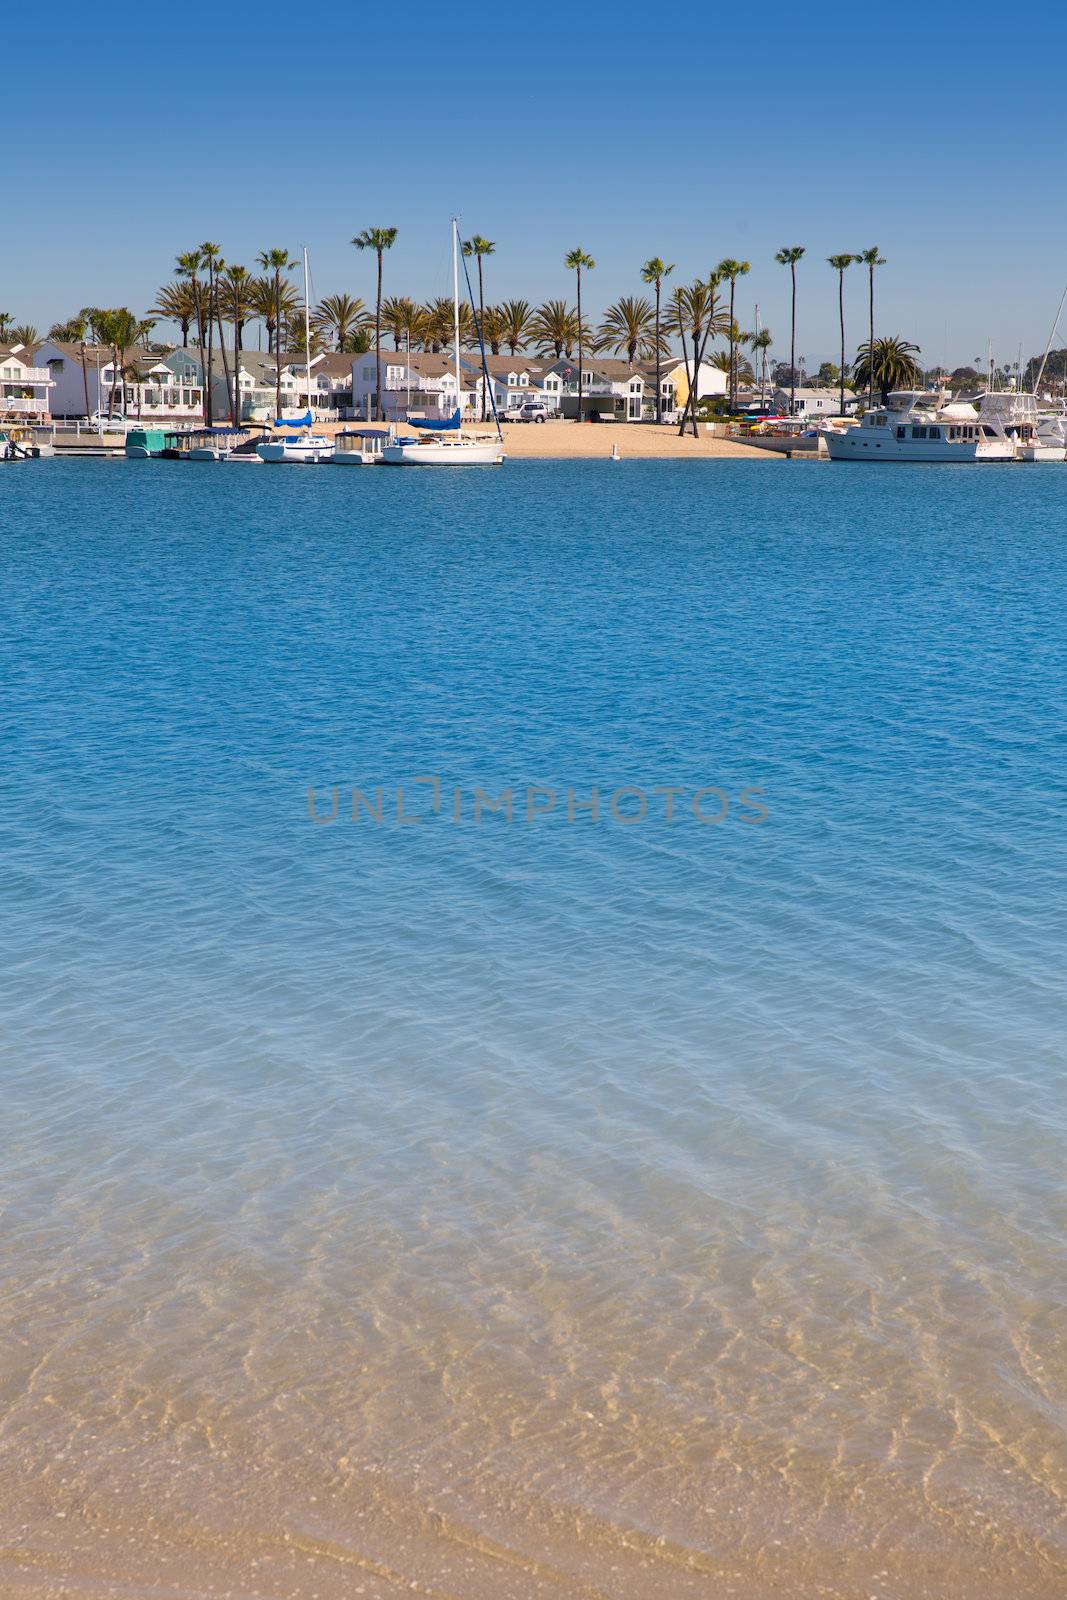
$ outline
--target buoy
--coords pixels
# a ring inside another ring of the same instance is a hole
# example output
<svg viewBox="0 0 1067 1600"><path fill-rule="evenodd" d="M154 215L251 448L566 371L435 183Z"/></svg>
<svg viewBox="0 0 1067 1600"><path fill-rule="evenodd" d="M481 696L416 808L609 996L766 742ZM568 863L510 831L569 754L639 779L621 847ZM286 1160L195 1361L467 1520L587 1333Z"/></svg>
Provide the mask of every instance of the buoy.
<svg viewBox="0 0 1067 1600"><path fill-rule="evenodd" d="M619 461L621 458L617 443L613 443L610 458L613 461Z"/></svg>

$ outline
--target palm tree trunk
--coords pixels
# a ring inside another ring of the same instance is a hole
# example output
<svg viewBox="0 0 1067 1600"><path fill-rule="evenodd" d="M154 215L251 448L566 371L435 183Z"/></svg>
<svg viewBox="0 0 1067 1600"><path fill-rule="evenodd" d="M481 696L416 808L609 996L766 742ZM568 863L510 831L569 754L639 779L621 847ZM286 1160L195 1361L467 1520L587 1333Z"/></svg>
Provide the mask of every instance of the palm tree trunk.
<svg viewBox="0 0 1067 1600"><path fill-rule="evenodd" d="M662 422L661 344L660 326L661 322L661 279L656 277L656 316L655 321L656 343L656 421L658 425Z"/></svg>
<svg viewBox="0 0 1067 1600"><path fill-rule="evenodd" d="M845 406L844 392L845 386L844 374L845 364L845 333L843 295L843 284L844 270L839 268L839 303L840 337L841 345L840 354L841 358L839 376L839 409L840 415L844 416Z"/></svg>
<svg viewBox="0 0 1067 1600"><path fill-rule="evenodd" d="M207 349L208 383L206 394L207 408L206 420L208 428L213 426L213 353L214 319L213 307L214 303L214 271L213 260L208 261L209 278L207 313Z"/></svg>
<svg viewBox="0 0 1067 1600"><path fill-rule="evenodd" d="M274 349L276 369L276 402L275 417L279 419L281 411L281 373L280 330L281 311L280 302L280 269L275 267L275 310Z"/></svg>
<svg viewBox="0 0 1067 1600"><path fill-rule="evenodd" d="M795 346L796 318L796 286L795 263L791 263L792 290L791 305L791 358L790 367L791 397L790 401L791 411L791 416L795 416L796 364Z"/></svg>
<svg viewBox="0 0 1067 1600"><path fill-rule="evenodd" d="M381 403L380 325L382 290L383 252L380 247L377 252L377 284L375 330L376 373L375 405L376 409L376 420L380 421L382 416Z"/></svg>
<svg viewBox="0 0 1067 1600"><path fill-rule="evenodd" d="M83 386L85 402L85 410L86 420L88 421L90 414L90 406L86 359L86 350L84 337L80 343L82 374L83 372Z"/></svg>
<svg viewBox="0 0 1067 1600"><path fill-rule="evenodd" d="M201 375L201 398L202 420L207 423L207 404L208 376L205 357L204 326L199 281L195 274L190 278L196 314Z"/></svg>
<svg viewBox="0 0 1067 1600"><path fill-rule="evenodd" d="M577 306L578 328L578 398L577 419L580 424L582 420L583 400L583 343L581 297L581 267L576 268L577 276Z"/></svg>
<svg viewBox="0 0 1067 1600"><path fill-rule="evenodd" d="M236 426L237 418L231 407L230 397L232 393L230 381L230 374L227 353L225 349L225 342L221 303L218 285L218 279L216 275L215 286L214 307L219 335L227 399L227 409L231 411L231 424Z"/></svg>
<svg viewBox="0 0 1067 1600"><path fill-rule="evenodd" d="M734 311L735 289L735 279L731 276L730 283L730 357L729 380L729 396L731 413L736 409L736 348Z"/></svg>
<svg viewBox="0 0 1067 1600"><path fill-rule="evenodd" d="M683 358L687 379L687 396L678 430L679 438L684 434L687 422L688 412L693 389L693 381L690 375L688 348L684 329L681 325L681 314L679 311L679 328Z"/></svg>
<svg viewBox="0 0 1067 1600"><path fill-rule="evenodd" d="M869 409L873 401L873 374L874 352L874 268L873 263L869 268L869 366L868 403Z"/></svg>
<svg viewBox="0 0 1067 1600"><path fill-rule="evenodd" d="M235 282L233 296L233 321L235 344L235 353L233 419L235 426L240 427L240 356L241 342L240 301L238 289Z"/></svg>
<svg viewBox="0 0 1067 1600"><path fill-rule="evenodd" d="M483 261L480 253L477 257L478 267L479 289L479 325L478 332L480 345L484 350L484 303L483 280ZM486 385L483 381L480 387L480 421L484 422L486 415L485 409L486 403Z"/></svg>

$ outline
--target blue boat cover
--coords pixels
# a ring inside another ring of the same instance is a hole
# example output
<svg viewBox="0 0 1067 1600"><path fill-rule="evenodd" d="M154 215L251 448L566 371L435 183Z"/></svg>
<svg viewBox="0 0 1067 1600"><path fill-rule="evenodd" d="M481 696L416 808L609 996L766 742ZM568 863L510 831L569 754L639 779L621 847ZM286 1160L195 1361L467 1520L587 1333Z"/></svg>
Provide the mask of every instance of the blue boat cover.
<svg viewBox="0 0 1067 1600"><path fill-rule="evenodd" d="M274 418L274 426L279 427L294 428L311 427L313 419L311 411L309 410L302 416L294 419Z"/></svg>
<svg viewBox="0 0 1067 1600"><path fill-rule="evenodd" d="M416 426L422 431L454 431L460 429L461 412L458 406L449 418L436 420L408 418L409 425Z"/></svg>

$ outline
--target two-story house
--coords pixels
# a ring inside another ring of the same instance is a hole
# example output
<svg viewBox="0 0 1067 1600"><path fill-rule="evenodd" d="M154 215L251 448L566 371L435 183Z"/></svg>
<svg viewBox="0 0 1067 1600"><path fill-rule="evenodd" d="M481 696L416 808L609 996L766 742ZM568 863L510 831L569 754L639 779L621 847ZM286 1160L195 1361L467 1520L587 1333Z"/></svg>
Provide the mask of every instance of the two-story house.
<svg viewBox="0 0 1067 1600"><path fill-rule="evenodd" d="M531 357L524 354L495 356L487 352L484 363L490 379L487 387L480 351L461 353L461 371L469 376L474 388L474 412L476 416L492 417L491 396L501 421L517 413L525 400L534 397L545 402L551 412L558 411L558 392L546 390L545 383L550 367L550 358Z"/></svg>
<svg viewBox="0 0 1067 1600"><path fill-rule="evenodd" d="M39 365L32 350L21 344L0 344L0 420L36 423L48 421L50 413L50 391L53 387L53 380L47 367Z"/></svg>
<svg viewBox="0 0 1067 1600"><path fill-rule="evenodd" d="M125 371L116 373L111 347L47 340L36 349L37 364L48 371L52 382L51 411L54 417L82 418L105 412L145 422L183 426L200 420L202 413L202 394L198 379L185 381L169 366L167 358L139 347L125 351Z"/></svg>
<svg viewBox="0 0 1067 1600"><path fill-rule="evenodd" d="M458 406L463 416L477 415L474 377L461 366L461 385L457 394L453 356L448 352L400 352L382 349L380 353L382 402L383 420L399 420L420 416L437 419L451 415ZM372 418L377 378L374 351L351 356L352 374L352 411L356 417Z"/></svg>

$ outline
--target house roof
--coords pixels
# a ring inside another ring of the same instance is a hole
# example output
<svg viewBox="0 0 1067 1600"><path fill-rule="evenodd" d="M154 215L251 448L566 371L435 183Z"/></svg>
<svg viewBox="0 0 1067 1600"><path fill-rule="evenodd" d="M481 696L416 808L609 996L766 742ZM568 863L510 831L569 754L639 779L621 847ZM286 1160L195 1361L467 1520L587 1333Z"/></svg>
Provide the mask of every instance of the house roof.
<svg viewBox="0 0 1067 1600"><path fill-rule="evenodd" d="M58 352L61 357L72 360L80 365L82 356L82 346L78 343L54 340L44 340L37 347L37 359L45 348ZM87 343L85 347L86 365L90 367L96 367L98 356L101 367L110 365L112 357L112 348L107 345L96 345ZM165 359L140 346L130 346L125 352L128 362L140 364L145 361L155 364Z"/></svg>

